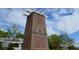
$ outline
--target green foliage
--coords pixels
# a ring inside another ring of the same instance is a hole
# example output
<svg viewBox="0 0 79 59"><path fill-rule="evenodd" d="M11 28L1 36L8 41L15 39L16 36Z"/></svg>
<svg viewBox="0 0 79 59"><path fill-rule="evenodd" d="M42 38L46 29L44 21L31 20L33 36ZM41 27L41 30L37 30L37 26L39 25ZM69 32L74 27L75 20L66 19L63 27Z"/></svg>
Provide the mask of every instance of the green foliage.
<svg viewBox="0 0 79 59"><path fill-rule="evenodd" d="M4 38L8 36L8 32L6 32L0 31L0 38Z"/></svg>
<svg viewBox="0 0 79 59"><path fill-rule="evenodd" d="M18 47L18 44L9 44L9 47Z"/></svg>
<svg viewBox="0 0 79 59"><path fill-rule="evenodd" d="M13 47L18 47L18 44L9 44L9 48L8 46L7 50L13 50Z"/></svg>
<svg viewBox="0 0 79 59"><path fill-rule="evenodd" d="M67 34L57 35L55 34L48 37L49 46L50 50L58 50L67 49L70 48L68 49L72 48L69 46L73 46L74 40L75 39L71 39ZM74 49L74 48L73 47L73 49Z"/></svg>
<svg viewBox="0 0 79 59"><path fill-rule="evenodd" d="M60 34L60 39L64 40L63 41L62 44L67 45L71 45L72 46L74 42L74 39L70 38L66 33L61 35Z"/></svg>
<svg viewBox="0 0 79 59"><path fill-rule="evenodd" d="M3 50L2 43L1 41L0 44L0 50Z"/></svg>
<svg viewBox="0 0 79 59"><path fill-rule="evenodd" d="M0 29L0 38L4 38L8 37L9 39L9 37L18 38L22 38L23 39L24 38L24 34L21 34L21 32L19 32L19 30L16 24L13 24L13 25L7 28L6 32L4 32L4 31Z"/></svg>
<svg viewBox="0 0 79 59"><path fill-rule="evenodd" d="M62 41L59 37L59 36L54 34L54 35L49 36L48 40L49 42L49 48L52 49L60 49L60 45L62 42Z"/></svg>
<svg viewBox="0 0 79 59"><path fill-rule="evenodd" d="M13 37L14 39L19 31L18 28L16 24L13 24L13 25L8 28L7 27L8 37Z"/></svg>
<svg viewBox="0 0 79 59"><path fill-rule="evenodd" d="M24 36L24 35L20 33L17 33L16 38L22 38L23 40Z"/></svg>
<svg viewBox="0 0 79 59"><path fill-rule="evenodd" d="M68 49L71 50L76 50L76 47L74 46L68 46Z"/></svg>
<svg viewBox="0 0 79 59"><path fill-rule="evenodd" d="M8 34L10 33L6 32L0 31L0 38L4 38L8 37ZM24 38L24 34L18 33L16 34L16 38L22 38L23 39Z"/></svg>

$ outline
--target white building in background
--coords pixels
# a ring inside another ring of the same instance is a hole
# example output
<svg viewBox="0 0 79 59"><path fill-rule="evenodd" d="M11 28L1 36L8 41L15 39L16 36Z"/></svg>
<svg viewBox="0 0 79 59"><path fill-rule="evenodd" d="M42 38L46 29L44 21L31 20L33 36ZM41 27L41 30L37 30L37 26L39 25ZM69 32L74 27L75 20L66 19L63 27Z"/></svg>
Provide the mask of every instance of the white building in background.
<svg viewBox="0 0 79 59"><path fill-rule="evenodd" d="M10 44L18 44L18 47L13 47L14 50L21 50L22 48L23 39L18 38L14 39L10 38L0 38L0 41L2 44L1 43L2 47L6 48L4 47L7 47L8 49L9 45Z"/></svg>

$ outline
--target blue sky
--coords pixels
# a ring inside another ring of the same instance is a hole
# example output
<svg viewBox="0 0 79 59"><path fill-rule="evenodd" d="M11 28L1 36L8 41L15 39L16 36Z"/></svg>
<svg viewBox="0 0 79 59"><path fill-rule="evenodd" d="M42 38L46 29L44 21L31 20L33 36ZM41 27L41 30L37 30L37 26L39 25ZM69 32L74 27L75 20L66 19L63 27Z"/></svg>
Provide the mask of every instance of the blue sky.
<svg viewBox="0 0 79 59"><path fill-rule="evenodd" d="M6 29L6 27L7 27L13 24L17 24L19 29L20 29L21 32L24 32L25 26L27 19L27 17L23 15L24 13L29 14L25 11L28 10L33 11L37 10L37 11L41 10L41 12L44 12L46 17L48 18L45 19L46 23L47 33L48 35L55 34L59 34L63 32L66 32L69 36L73 38L77 41L79 41L78 38L79 40L79 25L78 27L79 23L79 9L76 9L72 8L74 9L70 8L39 8L31 9L27 8L29 9L25 8L27 9L21 8L11 8L13 9L9 8L0 8L0 27L2 27Z"/></svg>

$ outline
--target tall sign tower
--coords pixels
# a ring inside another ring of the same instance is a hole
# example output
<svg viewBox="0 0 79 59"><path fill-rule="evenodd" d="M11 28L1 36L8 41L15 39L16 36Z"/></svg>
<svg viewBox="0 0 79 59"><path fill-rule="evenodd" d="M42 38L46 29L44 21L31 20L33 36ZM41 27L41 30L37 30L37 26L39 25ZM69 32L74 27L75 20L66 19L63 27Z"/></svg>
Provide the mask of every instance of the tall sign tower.
<svg viewBox="0 0 79 59"><path fill-rule="evenodd" d="M35 12L33 12L28 16L27 17L27 21L26 25L24 38L23 45L22 49L25 50L48 50L49 49L48 44L47 34L46 29L45 20L45 16Z"/></svg>

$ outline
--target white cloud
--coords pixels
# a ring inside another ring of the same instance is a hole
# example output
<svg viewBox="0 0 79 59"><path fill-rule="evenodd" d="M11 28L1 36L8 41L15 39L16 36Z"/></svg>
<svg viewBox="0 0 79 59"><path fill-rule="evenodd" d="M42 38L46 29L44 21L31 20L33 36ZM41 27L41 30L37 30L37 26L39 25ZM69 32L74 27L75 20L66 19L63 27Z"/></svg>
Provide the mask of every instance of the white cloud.
<svg viewBox="0 0 79 59"><path fill-rule="evenodd" d="M26 23L26 18L23 14L23 12L18 11L18 12L15 10L14 10L8 14L7 21L11 23L19 24L19 25L24 27Z"/></svg>
<svg viewBox="0 0 79 59"><path fill-rule="evenodd" d="M79 25L79 9L75 9L75 11L73 15L68 15L68 16L66 15L66 16L60 16L57 13L52 13L53 18L54 17L54 19L56 22L53 21L53 19L52 20L49 19L49 20L46 20L47 32L49 36L50 34L59 34L59 31L64 31L66 32L69 34L76 32L76 31L79 31L79 26L78 26ZM25 16L23 16L23 11L20 10L20 11L17 11L17 10L12 10L13 11L8 14L8 17L6 19L8 22L11 22L11 23L16 23L16 24L19 24L20 26L25 27L25 24L26 24L26 19L27 19ZM55 30L54 27L56 28ZM56 30L56 29L58 29ZM49 10L48 10L49 11ZM57 31L58 30L58 31Z"/></svg>
<svg viewBox="0 0 79 59"><path fill-rule="evenodd" d="M63 16L59 18L60 21L56 24L59 30L65 31L65 32L69 34L73 33L77 31L79 31L79 25L78 27L79 23L79 9L75 9L75 11L73 15Z"/></svg>
<svg viewBox="0 0 79 59"><path fill-rule="evenodd" d="M59 34L57 31L56 32L54 28L53 30L54 25L54 21L50 20L52 21L46 19L46 21L45 19L46 23L47 33L48 35L55 34Z"/></svg>
<svg viewBox="0 0 79 59"><path fill-rule="evenodd" d="M47 30L48 35L53 34L59 34L59 31L61 34L62 31L67 33L70 34L75 33L73 32L79 31L79 9L75 9L74 13L72 15L60 16L56 13L52 13L52 16L55 18L51 20L46 20ZM56 22L53 21L54 19L55 21Z"/></svg>

